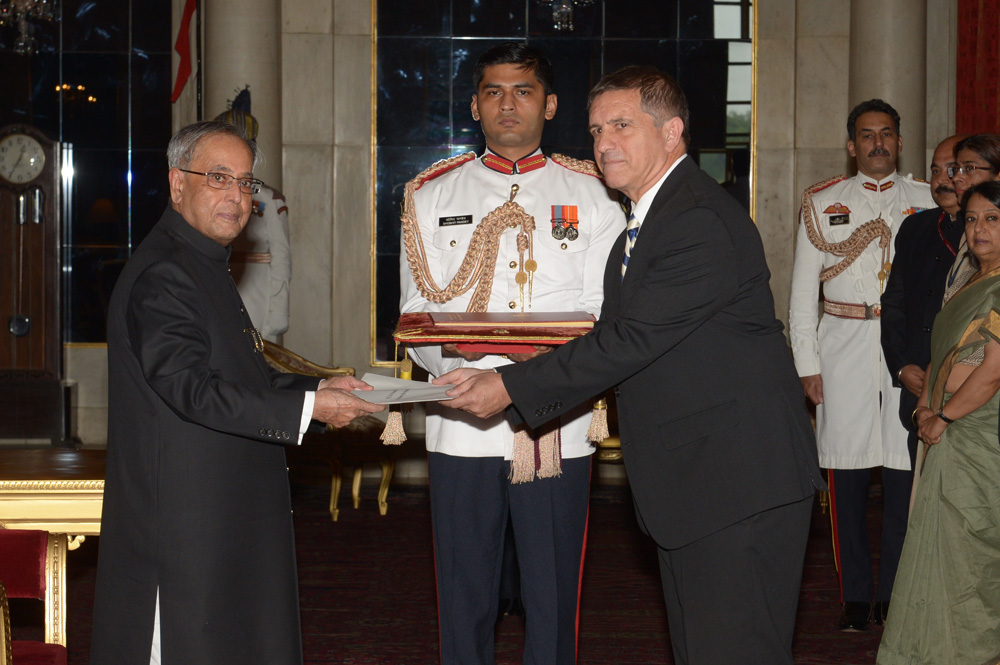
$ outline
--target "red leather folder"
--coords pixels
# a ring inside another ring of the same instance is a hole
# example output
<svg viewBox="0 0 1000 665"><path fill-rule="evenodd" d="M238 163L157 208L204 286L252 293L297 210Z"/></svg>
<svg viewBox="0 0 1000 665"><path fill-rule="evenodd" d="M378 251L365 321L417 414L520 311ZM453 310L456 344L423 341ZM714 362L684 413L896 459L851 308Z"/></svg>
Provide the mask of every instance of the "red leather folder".
<svg viewBox="0 0 1000 665"><path fill-rule="evenodd" d="M594 315L581 311L569 312L495 312L479 313L457 312L410 313L401 315L393 336L397 342L403 344L429 344L456 343L460 350L493 354L530 353L536 350L536 346L560 345L590 331L595 323Z"/></svg>

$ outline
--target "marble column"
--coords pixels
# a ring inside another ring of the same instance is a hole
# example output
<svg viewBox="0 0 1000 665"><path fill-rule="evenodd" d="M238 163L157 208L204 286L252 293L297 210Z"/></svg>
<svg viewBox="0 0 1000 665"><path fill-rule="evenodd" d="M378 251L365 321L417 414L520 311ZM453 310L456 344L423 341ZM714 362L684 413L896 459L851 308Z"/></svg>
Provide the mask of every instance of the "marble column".
<svg viewBox="0 0 1000 665"><path fill-rule="evenodd" d="M924 177L926 170L925 158L926 146L926 63L927 3L910 0L851 0L850 31L850 71L849 98L851 106L871 98L880 98L892 105L901 117L900 131L903 141L903 150L900 156L898 171Z"/></svg>
<svg viewBox="0 0 1000 665"><path fill-rule="evenodd" d="M251 113L258 120L260 127L257 142L266 159L255 169L255 175L277 189L282 189L282 138L280 58L281 29L279 0L203 0L204 49L203 64L205 74L204 117L210 119L226 110L229 103L244 86L249 85L252 99Z"/></svg>

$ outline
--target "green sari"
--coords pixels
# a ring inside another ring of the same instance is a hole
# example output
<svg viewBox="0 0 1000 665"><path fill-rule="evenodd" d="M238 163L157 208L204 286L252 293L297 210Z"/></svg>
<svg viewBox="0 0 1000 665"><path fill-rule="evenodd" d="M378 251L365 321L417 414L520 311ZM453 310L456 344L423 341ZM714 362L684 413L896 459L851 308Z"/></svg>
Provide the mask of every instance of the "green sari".
<svg viewBox="0 0 1000 665"><path fill-rule="evenodd" d="M887 619L877 659L877 665L977 665L996 662L1000 652L1000 443L998 439L999 392L980 408L947 426L939 444L930 447L915 489L913 503ZM938 314L933 327L931 365L928 372L930 409L937 410L951 397L943 388L954 365L986 345L991 338L1000 341L1000 270L995 270L959 290Z"/></svg>

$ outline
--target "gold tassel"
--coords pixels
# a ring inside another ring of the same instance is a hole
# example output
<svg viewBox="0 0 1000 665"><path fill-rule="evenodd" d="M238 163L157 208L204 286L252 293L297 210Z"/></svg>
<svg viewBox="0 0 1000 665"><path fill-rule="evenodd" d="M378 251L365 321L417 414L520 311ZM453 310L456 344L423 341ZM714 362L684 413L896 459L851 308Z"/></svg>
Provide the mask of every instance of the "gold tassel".
<svg viewBox="0 0 1000 665"><path fill-rule="evenodd" d="M538 478L546 478L557 477L561 475L561 453L560 449L561 443L560 432L560 428L554 428L553 430L543 435L539 440L539 448L540 466L537 473Z"/></svg>
<svg viewBox="0 0 1000 665"><path fill-rule="evenodd" d="M386 445L400 445L407 440L403 426L401 411L393 409L388 413L386 425L384 430L379 439Z"/></svg>
<svg viewBox="0 0 1000 665"><path fill-rule="evenodd" d="M594 443L599 443L607 439L610 435L607 417L607 402L605 398L601 398L594 403L591 422L588 432L588 439Z"/></svg>
<svg viewBox="0 0 1000 665"><path fill-rule="evenodd" d="M407 440L404 429L402 415L404 408L411 405L395 405L390 407L387 417L386 425L380 438L384 445L400 445ZM395 365L395 369L398 369L398 378L412 381L412 361L406 355L406 347L404 347L404 359ZM398 343L396 350L398 358Z"/></svg>
<svg viewBox="0 0 1000 665"><path fill-rule="evenodd" d="M512 456L511 473L510 479L512 484L518 484L533 481L535 473L535 457L534 440L523 427L515 432Z"/></svg>

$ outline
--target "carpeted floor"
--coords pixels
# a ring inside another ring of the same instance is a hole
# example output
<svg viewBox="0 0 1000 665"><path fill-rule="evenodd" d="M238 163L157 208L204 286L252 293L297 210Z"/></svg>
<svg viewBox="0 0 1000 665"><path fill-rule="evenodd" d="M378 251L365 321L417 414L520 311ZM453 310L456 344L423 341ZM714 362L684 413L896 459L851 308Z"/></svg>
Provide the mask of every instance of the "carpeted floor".
<svg viewBox="0 0 1000 665"><path fill-rule="evenodd" d="M350 507L349 484L344 491L339 522L331 522L327 511L328 489L313 476L299 476L293 486L305 656L306 664L431 665L438 662L435 592L426 487L392 487L387 516L379 517L375 504L375 485L364 485L361 509ZM639 533L626 487L595 487L592 495L588 546L581 603L579 665L672 664L654 545ZM810 538L794 646L797 664L873 665L881 628L858 634L842 634L834 628L839 611L839 593L831 556L829 519L816 506ZM99 539L90 539L68 557L69 665L88 663L90 607ZM520 664L524 621L510 616L500 623L497 634L497 665ZM15 639L39 636L30 623L42 621L38 608L17 600L12 607ZM873 539L877 543L880 496L876 485L870 510Z"/></svg>

